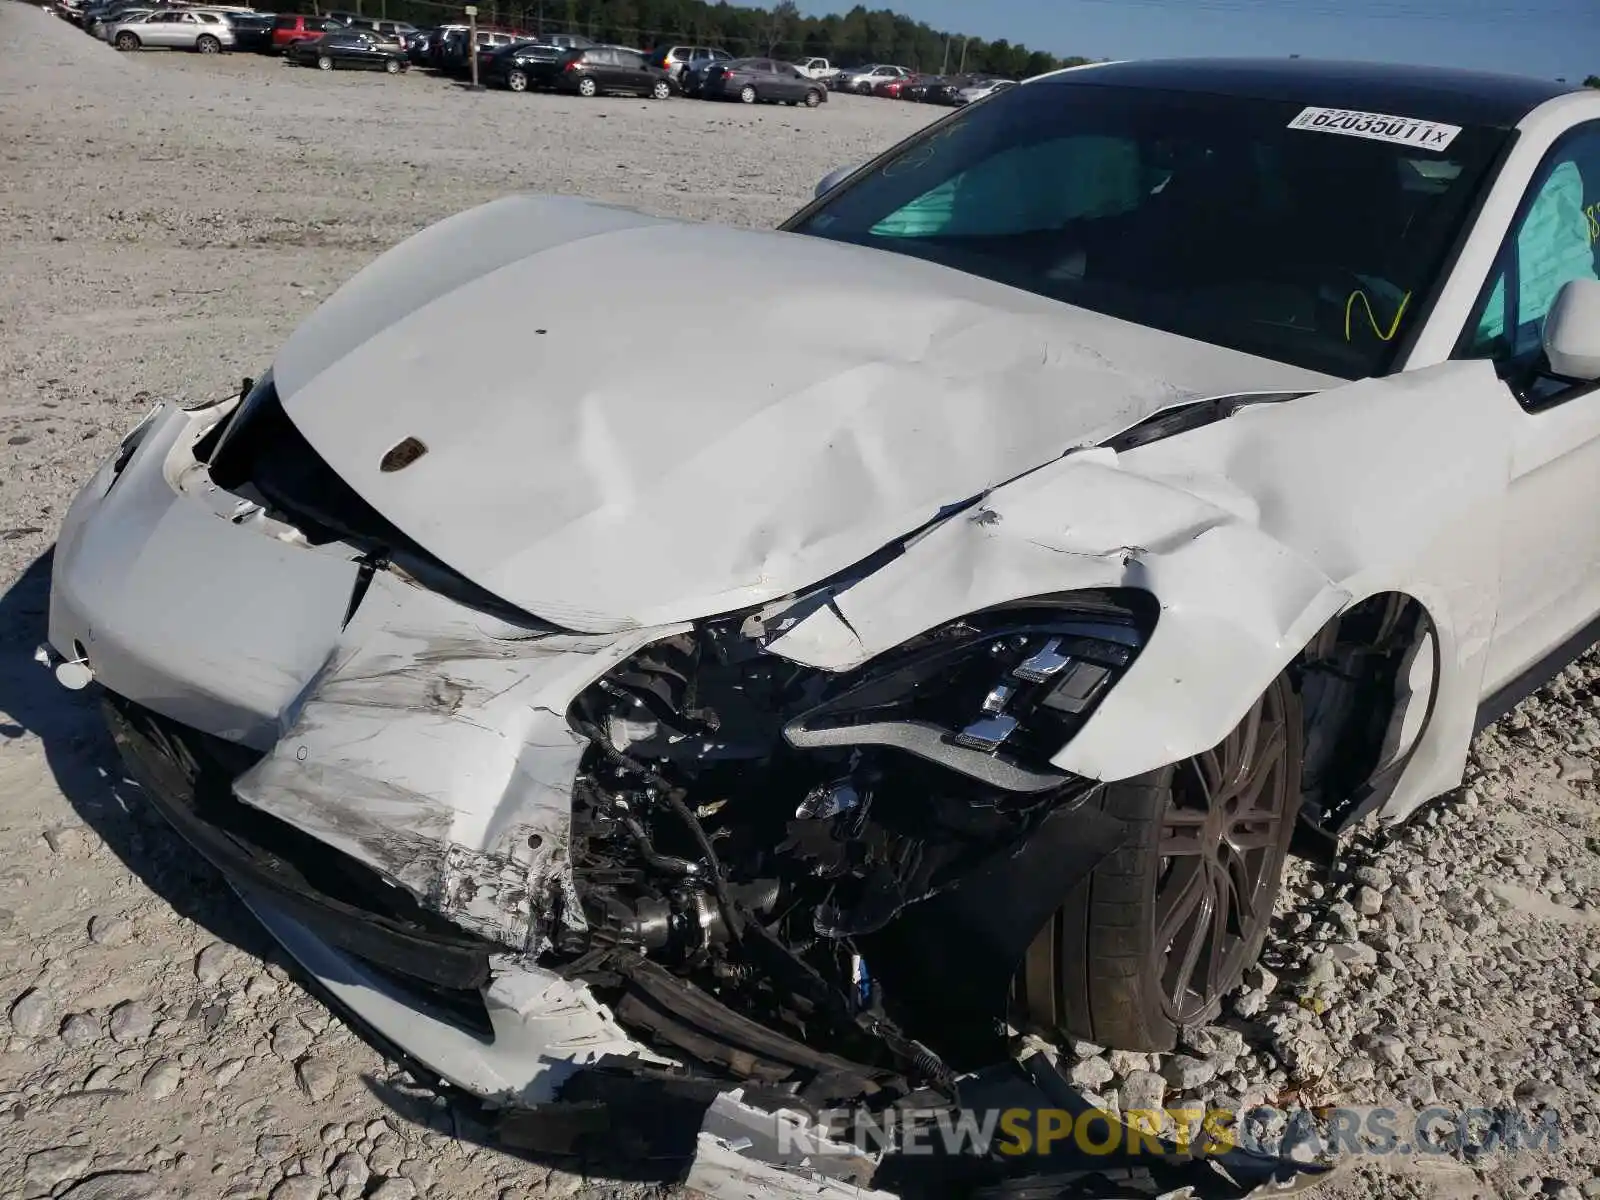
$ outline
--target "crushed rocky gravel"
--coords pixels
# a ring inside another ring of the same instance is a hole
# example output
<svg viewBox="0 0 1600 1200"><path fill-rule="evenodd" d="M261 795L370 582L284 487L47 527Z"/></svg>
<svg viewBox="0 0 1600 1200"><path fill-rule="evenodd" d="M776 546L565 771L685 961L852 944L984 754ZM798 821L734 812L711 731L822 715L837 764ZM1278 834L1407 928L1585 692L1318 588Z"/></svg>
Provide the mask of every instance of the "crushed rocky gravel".
<svg viewBox="0 0 1600 1200"><path fill-rule="evenodd" d="M0 1070L0 1195L81 1199L516 1200L584 1194L638 1198L649 1190L555 1171L487 1145L487 1130L361 1041L294 981L277 951L219 880L148 809L124 778L91 704L56 687L30 658L43 633L51 536L74 492L156 398L218 396L261 367L299 318L376 253L442 216L520 188L573 193L693 218L770 226L805 200L815 179L911 133L933 110L843 96L816 111L471 93L417 71L400 78L300 71L258 56L118 55L37 8L0 0L0 116L0 420L6 444L0 482ZM1077 1043L1050 1052L1095 1101L1120 1110L1273 1107L1244 1120L1254 1136L1281 1136L1302 1117L1326 1145L1341 1112L1483 1110L1464 1138L1402 1154L1348 1154L1317 1194L1335 1197L1600 1197L1600 800L1593 769L1600 738L1600 659L1591 654L1477 740L1466 784L1400 828L1362 830L1333 872L1295 862L1265 954L1216 1026L1188 1031L1177 1054L1146 1056ZM1545 1113L1558 1117L1556 1140L1514 1151L1502 1136L1509 1111L1537 1131ZM1370 1124L1352 1139L1373 1148Z"/></svg>

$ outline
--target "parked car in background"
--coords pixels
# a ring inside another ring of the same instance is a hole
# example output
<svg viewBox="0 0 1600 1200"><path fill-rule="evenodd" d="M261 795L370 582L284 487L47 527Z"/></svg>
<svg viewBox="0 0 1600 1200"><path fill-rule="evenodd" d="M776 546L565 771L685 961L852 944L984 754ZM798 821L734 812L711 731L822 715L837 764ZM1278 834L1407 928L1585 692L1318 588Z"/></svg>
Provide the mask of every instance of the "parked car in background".
<svg viewBox="0 0 1600 1200"><path fill-rule="evenodd" d="M324 71L341 68L379 70L392 74L398 74L408 69L410 64L404 53L391 42L384 41L381 36L368 31L345 27L312 41L297 42L285 52L285 60L296 65L313 66Z"/></svg>
<svg viewBox="0 0 1600 1200"><path fill-rule="evenodd" d="M368 17L358 17L346 23L352 28L369 30L398 45L403 49L407 47L409 39L420 32L416 26L408 22Z"/></svg>
<svg viewBox="0 0 1600 1200"><path fill-rule="evenodd" d="M839 68L832 66L828 59L819 57L812 57L793 64L802 74L811 79L825 81L837 76L840 72Z"/></svg>
<svg viewBox="0 0 1600 1200"><path fill-rule="evenodd" d="M275 19L273 13L234 13L227 18L234 31L234 50L267 54L273 50L272 37Z"/></svg>
<svg viewBox="0 0 1600 1200"><path fill-rule="evenodd" d="M688 70L696 66L732 60L734 56L726 50L719 47L676 45L677 46L658 47L647 56L647 61L657 69L665 71L674 82L681 84L683 77Z"/></svg>
<svg viewBox="0 0 1600 1200"><path fill-rule="evenodd" d="M285 13L274 16L271 37L272 49L285 52L292 46L301 42L317 40L326 33L338 31L346 27L330 17L318 17L301 14Z"/></svg>
<svg viewBox="0 0 1600 1200"><path fill-rule="evenodd" d="M508 31L479 28L474 34L468 29L451 29L441 41L433 64L439 71L458 76L465 76L470 73L472 60L469 55L467 43L469 35L474 37L472 53L480 55L485 51L492 52L521 40L521 36Z"/></svg>
<svg viewBox="0 0 1600 1200"><path fill-rule="evenodd" d="M1000 79L989 79L977 82L959 91L956 97L956 104L962 105L978 101L1017 86L1016 81Z"/></svg>
<svg viewBox="0 0 1600 1200"><path fill-rule="evenodd" d="M502 47L493 54L481 69L481 77L484 82L518 92L552 88L566 58L572 51L593 48L594 42L580 35L559 34Z"/></svg>
<svg viewBox="0 0 1600 1200"><path fill-rule="evenodd" d="M414 65L426 65L433 40L439 36L442 27L430 27L406 38L406 49L408 60Z"/></svg>
<svg viewBox="0 0 1600 1200"><path fill-rule="evenodd" d="M685 97L704 98L703 87L708 74L715 69L720 69L724 63L732 60L716 59L700 59L687 64L676 79L676 86Z"/></svg>
<svg viewBox="0 0 1600 1200"><path fill-rule="evenodd" d="M79 13L79 20L85 30L105 41L108 26L125 21L130 21L167 6L157 0L90 0Z"/></svg>
<svg viewBox="0 0 1600 1200"><path fill-rule="evenodd" d="M908 68L888 64L874 64L852 71L843 73L839 78L838 90L860 93L868 93L879 83L887 80L908 78L913 74Z"/></svg>
<svg viewBox="0 0 1600 1200"><path fill-rule="evenodd" d="M553 82L558 89L589 97L604 93L622 93L666 100L672 95L674 88L670 75L635 52L607 47L592 47L568 51Z"/></svg>
<svg viewBox="0 0 1600 1200"><path fill-rule="evenodd" d="M821 83L804 75L793 64L762 58L748 58L712 65L705 74L702 91L709 98L735 99L744 103L775 102L815 107L826 100L826 89Z"/></svg>
<svg viewBox="0 0 1600 1200"><path fill-rule="evenodd" d="M883 78L873 83L870 90L871 94L880 98L901 99L905 87L919 80L922 76L912 75L902 77L893 77Z"/></svg>
<svg viewBox="0 0 1600 1200"><path fill-rule="evenodd" d="M108 32L112 24L127 23L142 19L155 10L151 7L131 7L119 11L113 16L95 16L89 23L87 27L89 33L98 39L104 41L108 40Z"/></svg>
<svg viewBox="0 0 1600 1200"><path fill-rule="evenodd" d="M908 101L922 103L930 102L930 98L933 93L947 84L947 77L932 75L920 75L904 83L899 92L899 98Z"/></svg>
<svg viewBox="0 0 1600 1200"><path fill-rule="evenodd" d="M115 23L107 28L107 40L120 51L130 51L148 48L184 49L207 54L219 53L234 46L233 26L224 18L214 13L170 9L154 11L132 21Z"/></svg>

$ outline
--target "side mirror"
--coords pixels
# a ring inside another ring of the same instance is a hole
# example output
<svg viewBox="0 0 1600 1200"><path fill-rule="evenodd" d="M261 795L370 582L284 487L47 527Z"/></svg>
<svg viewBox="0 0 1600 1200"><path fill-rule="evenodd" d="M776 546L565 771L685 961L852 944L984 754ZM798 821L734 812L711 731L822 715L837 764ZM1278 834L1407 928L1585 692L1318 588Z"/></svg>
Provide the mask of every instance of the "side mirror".
<svg viewBox="0 0 1600 1200"><path fill-rule="evenodd" d="M1600 380L1600 280L1581 278L1567 282L1561 289L1546 319L1543 335L1543 344L1551 372L1559 377L1588 382Z"/></svg>
<svg viewBox="0 0 1600 1200"><path fill-rule="evenodd" d="M814 198L819 198L827 192L831 190L844 179L859 169L859 165L852 165L837 169L822 178L815 187Z"/></svg>

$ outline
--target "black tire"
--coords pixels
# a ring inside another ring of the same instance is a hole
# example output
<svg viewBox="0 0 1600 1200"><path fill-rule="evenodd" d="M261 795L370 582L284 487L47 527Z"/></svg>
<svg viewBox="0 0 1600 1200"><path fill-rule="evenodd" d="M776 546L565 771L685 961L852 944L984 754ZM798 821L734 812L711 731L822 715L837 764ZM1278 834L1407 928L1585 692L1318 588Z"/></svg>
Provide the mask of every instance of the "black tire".
<svg viewBox="0 0 1600 1200"><path fill-rule="evenodd" d="M317 68L322 71L330 71L334 69L334 63L331 57L323 55L317 58L316 63Z"/></svg>
<svg viewBox="0 0 1600 1200"><path fill-rule="evenodd" d="M115 42L115 48L125 52L137 50L141 47L140 39L132 32L125 31L117 35Z"/></svg>
<svg viewBox="0 0 1600 1200"><path fill-rule="evenodd" d="M399 74L401 69L400 63L396 60L392 59L387 59L385 63L384 69L386 73L393 75Z"/></svg>
<svg viewBox="0 0 1600 1200"><path fill-rule="evenodd" d="M506 81L508 89L514 92L525 92L528 88L528 77L525 72L518 70L513 70L507 73Z"/></svg>
<svg viewBox="0 0 1600 1200"><path fill-rule="evenodd" d="M804 102L805 106L809 108L814 108L819 106L823 101L822 93L817 89L810 89L806 94Z"/></svg>
<svg viewBox="0 0 1600 1200"><path fill-rule="evenodd" d="M195 51L202 54L219 54L222 48L220 41L212 35L202 35L196 40Z"/></svg>
<svg viewBox="0 0 1600 1200"><path fill-rule="evenodd" d="M671 98L672 90L670 85L665 79L656 81L651 90L651 98L658 100L665 100Z"/></svg>
<svg viewBox="0 0 1600 1200"><path fill-rule="evenodd" d="M747 84L742 87L738 94L738 99L745 104L755 104L759 98L755 86Z"/></svg>
<svg viewBox="0 0 1600 1200"><path fill-rule="evenodd" d="M1130 840L1074 889L1029 949L1014 990L1018 1017L1027 1025L1115 1048L1137 1051L1171 1051L1182 1028L1205 1024L1219 1015L1224 998L1259 955L1280 883L1300 801L1301 719L1299 699L1286 677L1278 678L1222 744L1203 755L1104 788L1087 803L1122 822ZM1245 897L1245 905L1229 903L1217 939L1217 898Z"/></svg>
<svg viewBox="0 0 1600 1200"><path fill-rule="evenodd" d="M592 77L584 76L578 80L576 85L578 94L586 98L591 98L597 95L599 90L597 83Z"/></svg>

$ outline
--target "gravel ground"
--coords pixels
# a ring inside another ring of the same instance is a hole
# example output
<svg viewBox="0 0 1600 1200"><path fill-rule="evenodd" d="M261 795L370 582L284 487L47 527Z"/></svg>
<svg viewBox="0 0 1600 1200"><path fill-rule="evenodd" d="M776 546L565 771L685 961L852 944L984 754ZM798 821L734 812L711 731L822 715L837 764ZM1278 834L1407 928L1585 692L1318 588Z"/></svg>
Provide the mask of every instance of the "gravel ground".
<svg viewBox="0 0 1600 1200"><path fill-rule="evenodd" d="M126 785L92 709L55 687L30 660L43 634L50 539L71 495L157 396L215 396L261 368L298 319L376 253L436 219L518 188L575 193L693 218L769 226L801 204L819 176L908 134L931 115L921 107L841 97L819 110L476 94L417 71L403 78L296 70L257 56L119 55L43 12L0 0L0 119L0 400L6 460L0 475L0 912L0 1046L1 1196L137 1200L154 1196L475 1200L628 1192L527 1163L480 1144L486 1131L408 1080L295 985L247 914ZM1590 657L1478 740L1467 786L1405 828L1362 836L1335 877L1296 867L1265 960L1220 1026L1196 1032L1178 1056L1109 1055L1082 1043L1063 1052L1065 1069L1108 1104L1497 1106L1561 1114L1560 1146L1516 1153L1488 1148L1350 1160L1318 1193L1346 1200L1389 1196L1600 1197L1600 803L1590 765L1600 744L1600 661Z"/></svg>

